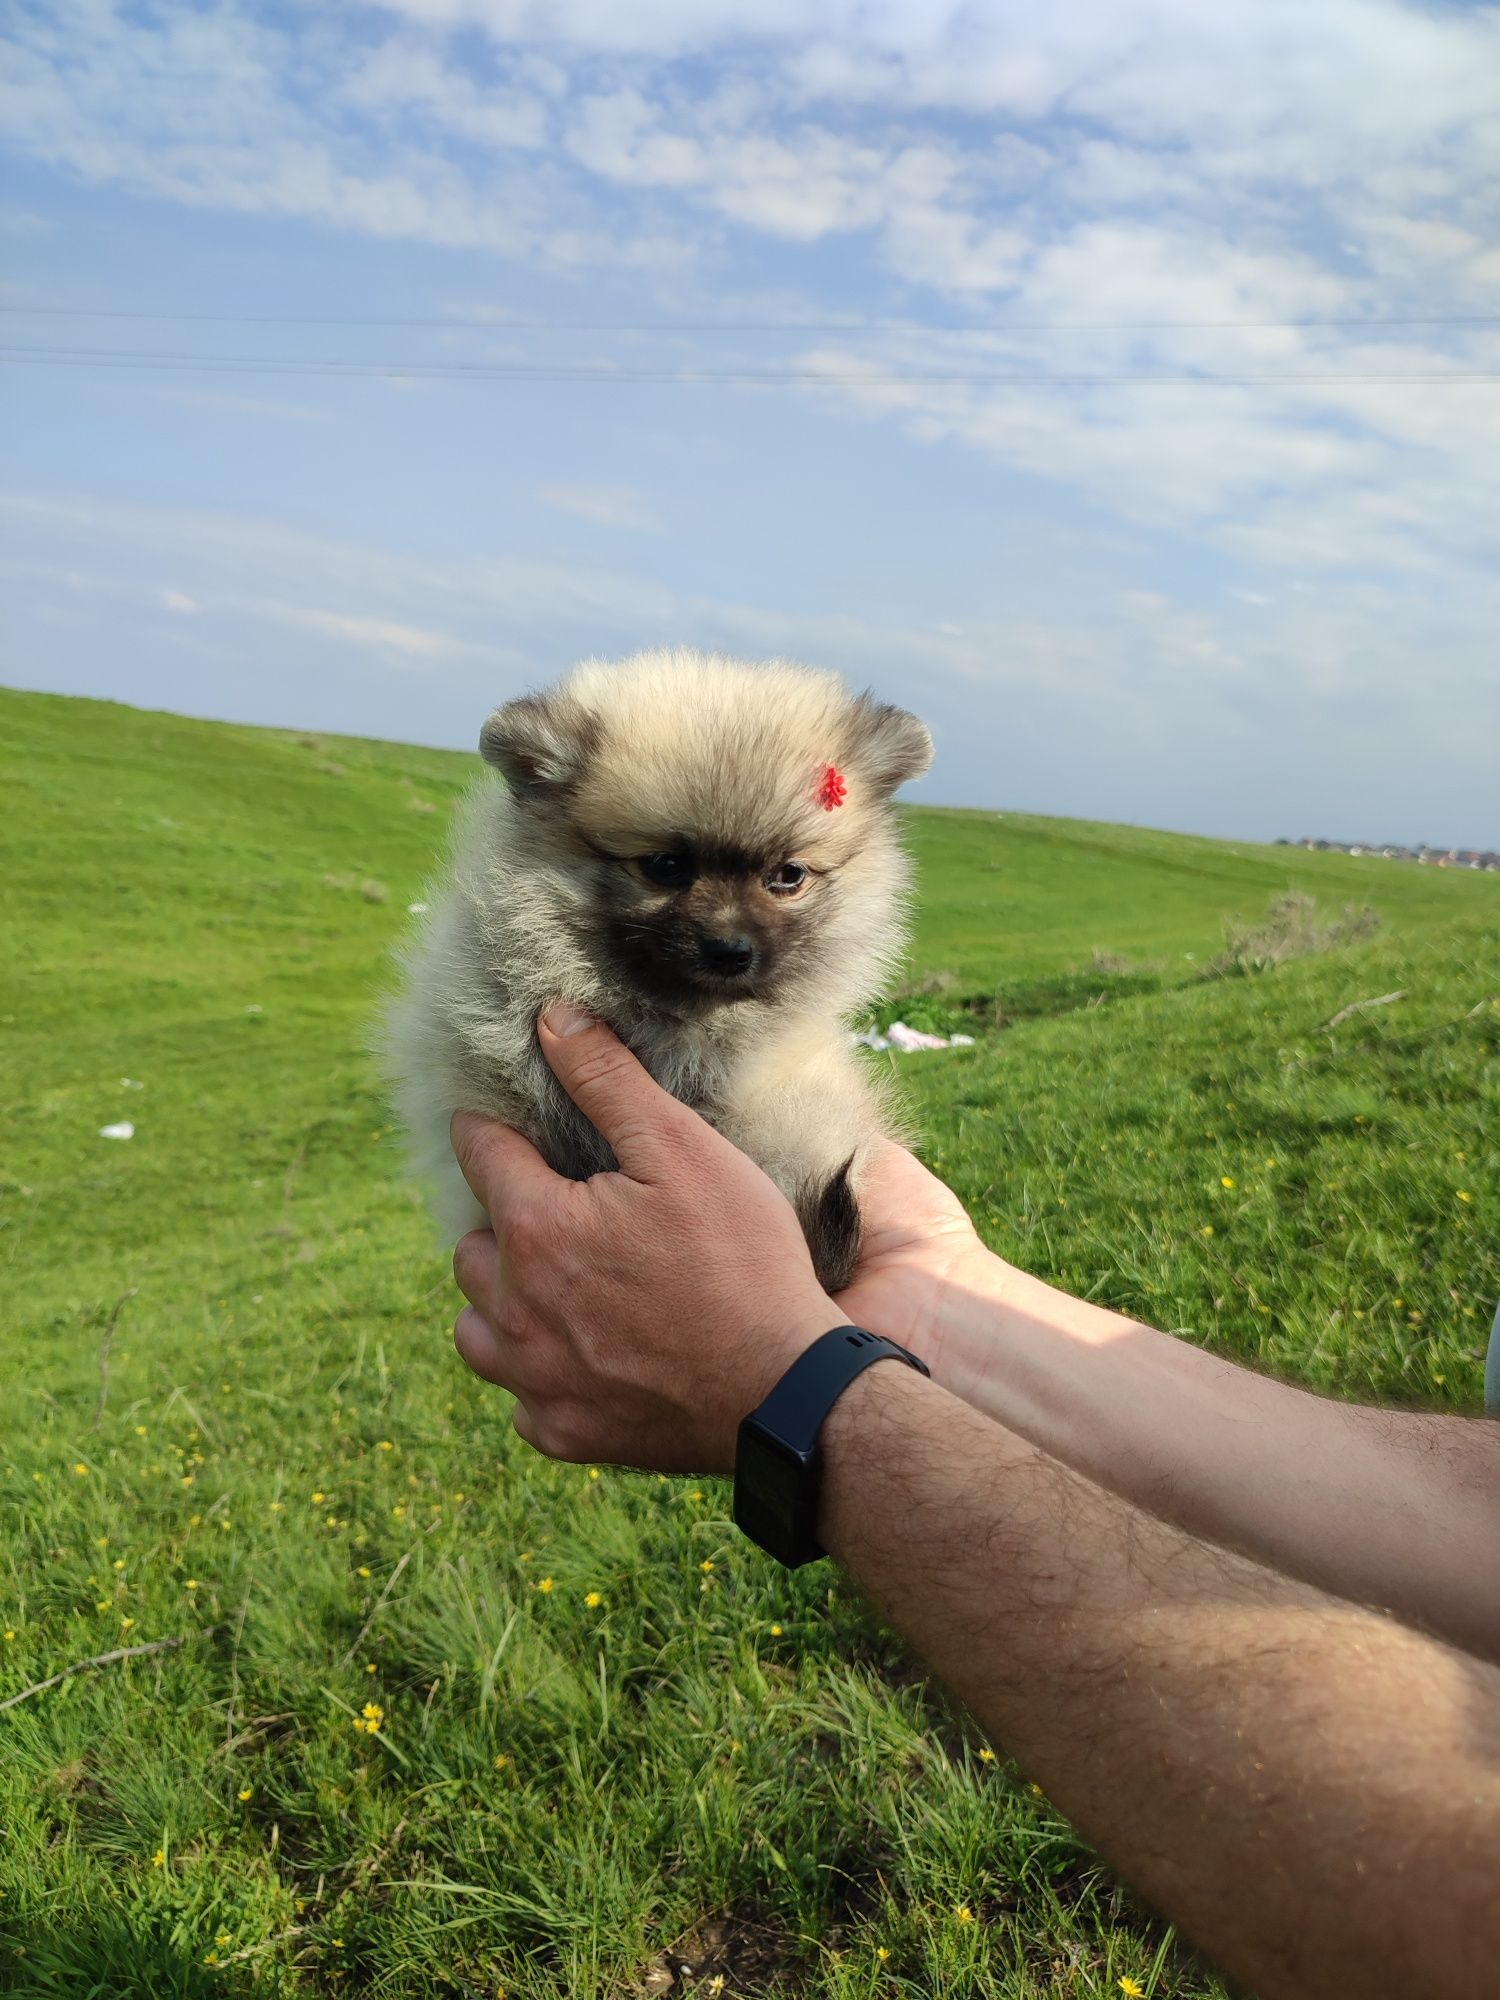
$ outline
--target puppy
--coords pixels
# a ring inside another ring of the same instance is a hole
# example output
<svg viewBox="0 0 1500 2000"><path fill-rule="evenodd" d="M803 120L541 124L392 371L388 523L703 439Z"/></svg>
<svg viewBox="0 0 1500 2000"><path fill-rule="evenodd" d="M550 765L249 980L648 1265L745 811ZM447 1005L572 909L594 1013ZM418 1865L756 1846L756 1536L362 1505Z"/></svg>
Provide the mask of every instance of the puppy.
<svg viewBox="0 0 1500 2000"><path fill-rule="evenodd" d="M690 1105L764 1168L794 1203L822 1286L833 1292L849 1281L859 1252L858 1180L869 1141L885 1124L884 1108L851 1049L847 1019L876 995L903 942L909 868L898 842L891 796L930 764L931 736L915 716L850 691L836 675L781 662L754 665L680 649L579 666L551 691L523 696L494 711L482 729L481 754L504 778L472 799L447 888L436 895L387 1025L387 1050L417 1167L439 1182L439 1221L453 1235L485 1222L451 1158L447 1127L455 1108L474 1108L520 1128L557 1171L578 1180L615 1165L611 1151L558 1085L535 1040L538 1012L565 998L607 1020L663 1087Z"/></svg>

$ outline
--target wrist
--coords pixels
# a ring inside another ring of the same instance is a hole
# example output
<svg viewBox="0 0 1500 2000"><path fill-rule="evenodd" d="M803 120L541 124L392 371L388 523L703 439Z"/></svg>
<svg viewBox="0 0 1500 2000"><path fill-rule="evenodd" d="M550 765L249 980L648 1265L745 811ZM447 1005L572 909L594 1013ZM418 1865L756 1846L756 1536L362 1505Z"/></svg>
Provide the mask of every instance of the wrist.
<svg viewBox="0 0 1500 2000"><path fill-rule="evenodd" d="M747 1536L788 1568L796 1568L826 1553L818 1538L823 1472L822 1433L832 1412L862 1376L884 1359L925 1376L926 1366L904 1347L847 1321L827 1330L793 1362L765 1399L742 1421L738 1432L735 1468L734 1519Z"/></svg>

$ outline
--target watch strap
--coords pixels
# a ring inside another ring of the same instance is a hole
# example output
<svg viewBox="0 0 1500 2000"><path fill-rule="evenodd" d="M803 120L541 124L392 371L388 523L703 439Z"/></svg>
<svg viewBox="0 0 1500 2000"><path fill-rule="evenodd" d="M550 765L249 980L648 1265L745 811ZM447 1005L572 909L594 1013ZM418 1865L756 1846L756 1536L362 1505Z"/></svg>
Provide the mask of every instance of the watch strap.
<svg viewBox="0 0 1500 2000"><path fill-rule="evenodd" d="M818 1339L793 1362L752 1415L757 1423L799 1454L811 1452L832 1405L865 1368L884 1358L896 1359L926 1375L929 1371L915 1355L893 1342L860 1327L848 1325L833 1328Z"/></svg>

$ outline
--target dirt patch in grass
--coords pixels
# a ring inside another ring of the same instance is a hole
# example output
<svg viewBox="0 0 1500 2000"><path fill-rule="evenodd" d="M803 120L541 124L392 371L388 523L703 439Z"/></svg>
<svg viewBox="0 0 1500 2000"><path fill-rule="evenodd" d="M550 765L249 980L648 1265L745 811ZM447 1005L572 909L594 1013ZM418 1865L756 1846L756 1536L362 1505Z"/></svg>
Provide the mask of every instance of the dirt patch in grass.
<svg viewBox="0 0 1500 2000"><path fill-rule="evenodd" d="M798 1991L795 1969L800 1956L794 1940L755 1903L739 1903L728 1910L702 1918L651 1959L628 1987L621 1989L618 2000L641 1995L658 1996L713 1992L740 1995L793 1995Z"/></svg>

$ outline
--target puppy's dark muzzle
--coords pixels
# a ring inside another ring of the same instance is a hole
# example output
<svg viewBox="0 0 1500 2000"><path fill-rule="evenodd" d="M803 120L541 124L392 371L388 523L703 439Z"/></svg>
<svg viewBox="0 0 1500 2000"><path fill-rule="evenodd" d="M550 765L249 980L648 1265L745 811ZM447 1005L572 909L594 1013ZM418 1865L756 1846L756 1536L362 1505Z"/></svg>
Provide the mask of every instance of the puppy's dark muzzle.
<svg viewBox="0 0 1500 2000"><path fill-rule="evenodd" d="M750 941L743 937L704 939L700 946L700 958L704 970L717 978L738 979L748 975L754 965L755 951Z"/></svg>

